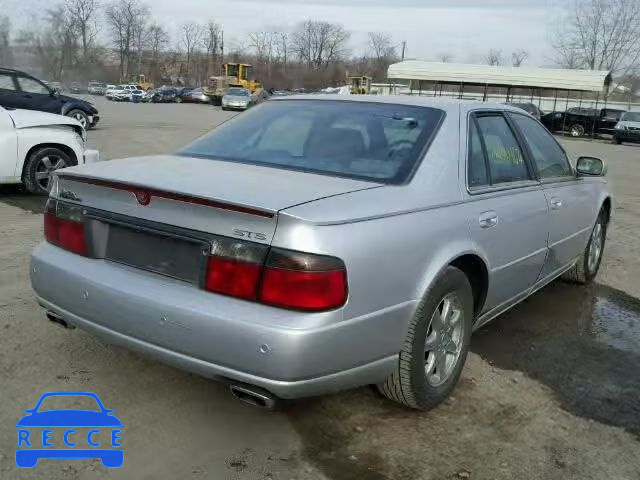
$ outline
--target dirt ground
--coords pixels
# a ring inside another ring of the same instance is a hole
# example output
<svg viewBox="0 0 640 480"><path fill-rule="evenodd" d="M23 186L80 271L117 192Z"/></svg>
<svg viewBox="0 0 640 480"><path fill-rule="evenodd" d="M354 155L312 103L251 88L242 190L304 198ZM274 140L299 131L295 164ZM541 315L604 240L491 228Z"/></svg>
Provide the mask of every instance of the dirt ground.
<svg viewBox="0 0 640 480"><path fill-rule="evenodd" d="M578 479L639 480L640 476L640 238L640 146L616 146L598 142L562 140L572 154L597 156L606 159L617 200L614 221L609 231L603 267L594 286L587 288L556 282L476 333L462 379L449 400L430 412L407 411L383 399L370 388L288 403L283 411L266 413L233 400L223 385L179 371L106 344L80 330L64 330L45 320L30 291L27 266L30 252L42 237L42 201L12 188L0 189L0 452L0 479L89 479L93 478L154 479L410 479ZM18 437L15 423L27 408L32 408L43 392L59 390L95 391L123 422L124 467L107 471L97 460L41 460L35 469L17 469L13 459ZM97 130L89 132L89 142L107 158L172 151L232 115L209 106L116 104L95 99L104 120Z"/></svg>

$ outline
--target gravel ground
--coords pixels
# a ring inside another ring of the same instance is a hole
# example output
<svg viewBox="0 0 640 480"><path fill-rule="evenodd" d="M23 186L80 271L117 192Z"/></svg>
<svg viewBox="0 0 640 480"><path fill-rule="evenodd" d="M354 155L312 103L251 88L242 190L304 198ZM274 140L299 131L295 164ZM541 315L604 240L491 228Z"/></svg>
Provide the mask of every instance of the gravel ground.
<svg viewBox="0 0 640 480"><path fill-rule="evenodd" d="M291 403L281 412L264 412L234 401L223 385L173 369L106 344L79 330L68 331L48 323L33 300L26 267L31 249L41 240L41 201L10 187L0 190L0 396L0 479L42 478L235 479L554 479L636 480L640 478L640 196L640 147L583 141L563 140L571 154L606 158L617 198L617 206L598 283L588 289L556 282L476 333L462 380L447 403L429 412L408 411L382 399L370 387ZM121 469L105 470L97 460L43 460L34 470L17 469L13 459L18 437L15 424L26 408L31 408L44 391L85 390L96 392L124 423L125 464ZM106 159L171 151L234 115L208 106L113 104L97 98L103 120L97 130L89 132L89 141Z"/></svg>

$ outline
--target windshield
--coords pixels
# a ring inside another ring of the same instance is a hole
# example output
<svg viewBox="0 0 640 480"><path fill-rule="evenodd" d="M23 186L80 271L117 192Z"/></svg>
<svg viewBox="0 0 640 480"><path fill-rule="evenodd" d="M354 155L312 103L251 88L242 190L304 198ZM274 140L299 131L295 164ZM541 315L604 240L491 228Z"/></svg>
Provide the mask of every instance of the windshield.
<svg viewBox="0 0 640 480"><path fill-rule="evenodd" d="M627 112L622 115L621 120L623 121L640 122L640 112Z"/></svg>
<svg viewBox="0 0 640 480"><path fill-rule="evenodd" d="M248 90L244 89L229 89L226 93L226 95L235 96L248 96L250 95Z"/></svg>
<svg viewBox="0 0 640 480"><path fill-rule="evenodd" d="M265 103L231 120L178 152L182 155L264 165L283 168L372 180L384 183L400 183L407 178L423 153L425 146L435 133L444 115L442 110L424 107L349 101L295 100L284 100Z"/></svg>

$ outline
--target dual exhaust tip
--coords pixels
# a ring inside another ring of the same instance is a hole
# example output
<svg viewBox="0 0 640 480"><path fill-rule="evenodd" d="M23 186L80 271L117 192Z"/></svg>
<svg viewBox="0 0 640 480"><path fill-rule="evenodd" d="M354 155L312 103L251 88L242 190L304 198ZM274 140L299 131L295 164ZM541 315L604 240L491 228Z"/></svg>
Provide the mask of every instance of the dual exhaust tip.
<svg viewBox="0 0 640 480"><path fill-rule="evenodd" d="M239 400L252 406L268 410L274 410L279 403L279 399L271 393L259 387L246 384L232 383L229 387L231 394ZM55 312L48 310L45 315L50 321L66 329L73 329L76 327L67 322Z"/></svg>

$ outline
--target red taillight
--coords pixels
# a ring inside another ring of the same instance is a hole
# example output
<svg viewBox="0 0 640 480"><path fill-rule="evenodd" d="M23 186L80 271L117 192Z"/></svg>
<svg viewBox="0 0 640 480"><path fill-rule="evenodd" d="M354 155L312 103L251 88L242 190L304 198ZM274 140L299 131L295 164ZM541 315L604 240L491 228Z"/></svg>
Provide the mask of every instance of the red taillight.
<svg viewBox="0 0 640 480"><path fill-rule="evenodd" d="M309 311L321 311L340 307L347 301L347 281L346 272L343 262L336 258L272 248L266 261L267 247L238 240L220 238L215 241L208 261L204 288L209 291L279 307Z"/></svg>
<svg viewBox="0 0 640 480"><path fill-rule="evenodd" d="M275 306L305 310L315 311L332 309L343 305L346 299L346 274L345 270L339 271L309 272L287 270L267 267L264 276L260 296L261 302Z"/></svg>
<svg viewBox="0 0 640 480"><path fill-rule="evenodd" d="M262 280L259 301L273 306L312 311L328 310L342 306L346 302L347 294L347 280L345 267L343 262L337 258L278 249L273 249L270 253Z"/></svg>
<svg viewBox="0 0 640 480"><path fill-rule="evenodd" d="M82 221L81 209L76 207L61 204L54 200L49 200L44 217L44 231L46 240L50 243L76 254L86 256L87 252L84 223Z"/></svg>
<svg viewBox="0 0 640 480"><path fill-rule="evenodd" d="M263 265L210 256L207 267L205 288L209 291L251 300L255 300L257 295L257 286Z"/></svg>

